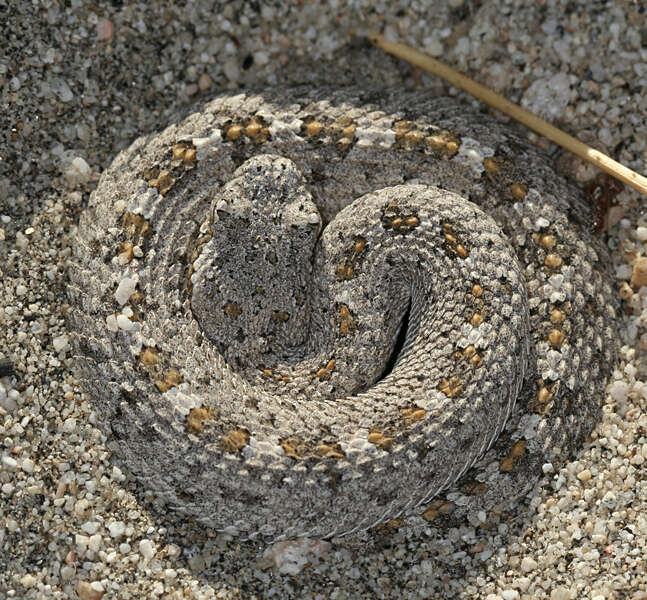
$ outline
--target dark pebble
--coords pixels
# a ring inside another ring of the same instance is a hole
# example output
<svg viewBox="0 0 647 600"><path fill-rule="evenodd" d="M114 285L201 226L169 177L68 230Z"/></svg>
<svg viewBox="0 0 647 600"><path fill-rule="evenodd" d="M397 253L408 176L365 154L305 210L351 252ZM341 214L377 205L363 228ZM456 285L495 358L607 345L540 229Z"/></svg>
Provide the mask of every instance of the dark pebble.
<svg viewBox="0 0 647 600"><path fill-rule="evenodd" d="M0 359L0 377L10 376L15 374L13 366L10 360L6 359Z"/></svg>

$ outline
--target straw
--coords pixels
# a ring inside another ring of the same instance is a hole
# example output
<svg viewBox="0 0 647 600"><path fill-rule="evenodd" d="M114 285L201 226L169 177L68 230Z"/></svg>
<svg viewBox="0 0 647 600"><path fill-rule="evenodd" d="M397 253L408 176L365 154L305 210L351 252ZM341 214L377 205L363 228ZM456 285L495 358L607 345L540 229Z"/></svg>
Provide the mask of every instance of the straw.
<svg viewBox="0 0 647 600"><path fill-rule="evenodd" d="M376 34L367 37L375 46L395 56L403 59L446 80L454 86L463 90L527 126L534 131L542 135L637 190L647 195L647 178L633 171L601 152L594 149L533 114L441 62L402 43L389 42L382 35Z"/></svg>

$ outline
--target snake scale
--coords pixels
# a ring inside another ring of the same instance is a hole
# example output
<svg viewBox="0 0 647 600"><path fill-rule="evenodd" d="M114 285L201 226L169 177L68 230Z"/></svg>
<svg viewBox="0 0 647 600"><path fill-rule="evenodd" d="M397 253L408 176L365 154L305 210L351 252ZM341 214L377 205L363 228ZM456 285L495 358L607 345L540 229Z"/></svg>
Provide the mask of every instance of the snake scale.
<svg viewBox="0 0 647 600"><path fill-rule="evenodd" d="M593 211L578 188L554 172L551 159L515 130L450 99L413 91L321 90L298 88L222 95L163 132L138 139L106 169L79 222L69 273L69 294L79 376L98 413L111 450L137 479L173 509L211 528L247 537L333 536L361 530L417 509L429 520L456 519L511 509L539 478L543 465L564 460L593 428L618 347L614 324L618 307L605 243L589 232Z"/></svg>

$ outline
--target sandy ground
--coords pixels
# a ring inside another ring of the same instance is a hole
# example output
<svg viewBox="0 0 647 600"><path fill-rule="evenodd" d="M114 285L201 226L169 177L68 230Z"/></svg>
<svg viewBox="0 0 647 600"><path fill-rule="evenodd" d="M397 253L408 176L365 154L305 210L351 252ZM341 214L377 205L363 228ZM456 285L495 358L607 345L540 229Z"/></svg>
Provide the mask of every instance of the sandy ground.
<svg viewBox="0 0 647 600"><path fill-rule="evenodd" d="M644 174L647 167L647 10L643 1L480 1L280 3L150 2L0 1L0 20L4 23L0 51L0 356L10 360L16 373L0 378L0 598L343 598L638 599L646 598L647 490L644 465L647 458L647 333L647 290L640 278L647 231L646 199L627 189L617 196L608 237L625 311L618 326L624 344L598 427L582 451L557 472L548 472L511 520L488 527L458 526L442 536L425 520L415 517L394 528L300 549L291 561L279 549L240 543L199 529L158 509L111 461L90 405L73 378L74 363L65 326L65 267L74 224L99 176L121 148L221 90L292 83L408 86L435 94L457 91L349 36L349 30L376 31L429 52ZM556 151L561 170L583 182L595 171Z"/></svg>

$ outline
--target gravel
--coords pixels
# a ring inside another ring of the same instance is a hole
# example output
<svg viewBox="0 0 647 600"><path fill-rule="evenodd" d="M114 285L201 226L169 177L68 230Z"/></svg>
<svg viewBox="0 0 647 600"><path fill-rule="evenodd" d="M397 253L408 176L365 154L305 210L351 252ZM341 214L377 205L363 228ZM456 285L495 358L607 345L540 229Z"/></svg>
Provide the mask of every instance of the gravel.
<svg viewBox="0 0 647 600"><path fill-rule="evenodd" d="M644 174L647 166L647 12L642 1L599 2L566 0L522 1L441 0L432 3L377 0L319 3L193 2L181 7L161 0L103 3L0 0L4 35L0 53L0 363L4 365L0 379L0 599L63 598L379 598L596 599L647 599L647 485L644 466L647 459L647 226L645 199L627 188L616 197L608 237L625 314L620 327L624 345L604 403L602 420L586 446L566 465L543 465L544 477L513 516L455 527L442 537L421 517L328 544L313 542L290 548L243 544L167 514L113 465L90 405L76 383L65 323L65 262L70 254L70 232L99 175L120 149L221 90L285 83L395 85L453 94L474 105L477 101L349 36L351 28L361 33L375 31L422 49L554 121L561 128ZM583 183L596 171L532 134L538 144L554 152L561 170ZM123 281L119 295L128 293L131 282Z"/></svg>

